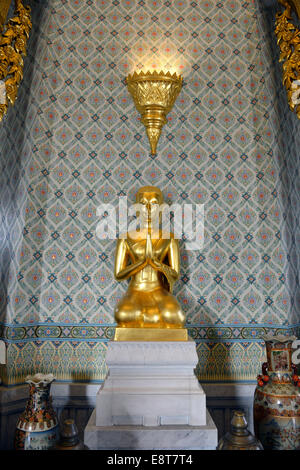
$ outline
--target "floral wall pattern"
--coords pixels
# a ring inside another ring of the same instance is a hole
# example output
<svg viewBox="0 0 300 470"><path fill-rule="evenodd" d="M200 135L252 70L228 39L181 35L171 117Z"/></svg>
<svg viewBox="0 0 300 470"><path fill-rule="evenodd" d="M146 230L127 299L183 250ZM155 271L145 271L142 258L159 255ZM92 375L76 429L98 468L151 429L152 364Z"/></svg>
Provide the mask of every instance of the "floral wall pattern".
<svg viewBox="0 0 300 470"><path fill-rule="evenodd" d="M113 279L115 240L99 240L96 235L97 208L103 201L118 205L118 196L127 196L133 203L136 190L145 183L160 186L168 203L201 203L205 205L205 242L202 251L187 251L181 241L181 277L174 290L186 314L189 333L196 341L199 354L198 373L200 380L254 380L264 355L264 332L297 330L299 319L296 297L300 279L288 272L297 272L297 256L291 254L295 247L295 226L287 223L294 218L285 211L290 197L298 197L293 181L299 151L294 136L300 124L293 118L293 132L282 127L281 112L285 103L277 76L269 17L256 0L245 2L235 0L223 1L49 0L43 3L31 2L36 19L21 94L0 130L2 159L4 166L1 200L3 217L2 278L6 280L2 294L2 334L8 345L7 383L22 382L26 374L36 370L52 370L59 380L103 380L106 372L105 347L113 332L113 309L126 287ZM177 68L184 76L184 85L161 136L156 157L150 155L147 138L125 84L125 76L135 68L161 66Z"/></svg>

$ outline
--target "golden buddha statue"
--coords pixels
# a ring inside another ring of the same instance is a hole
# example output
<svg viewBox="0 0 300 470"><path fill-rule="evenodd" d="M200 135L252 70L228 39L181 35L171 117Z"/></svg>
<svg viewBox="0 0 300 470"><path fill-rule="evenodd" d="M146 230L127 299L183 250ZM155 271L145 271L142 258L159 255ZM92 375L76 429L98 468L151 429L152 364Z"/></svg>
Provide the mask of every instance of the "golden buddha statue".
<svg viewBox="0 0 300 470"><path fill-rule="evenodd" d="M146 186L139 189L135 201L140 204L140 230L133 233L129 231L124 238L120 238L117 243L115 262L115 278L119 281L131 278L127 291L118 304L115 310L115 319L118 325L115 332L115 341L188 341L187 331L184 327L185 317L176 299L172 294L173 283L179 278L180 262L178 241L171 232L166 235L160 228L158 223L156 229L152 223L154 216L158 216L159 210L159 205L163 203L163 195L158 187Z"/></svg>

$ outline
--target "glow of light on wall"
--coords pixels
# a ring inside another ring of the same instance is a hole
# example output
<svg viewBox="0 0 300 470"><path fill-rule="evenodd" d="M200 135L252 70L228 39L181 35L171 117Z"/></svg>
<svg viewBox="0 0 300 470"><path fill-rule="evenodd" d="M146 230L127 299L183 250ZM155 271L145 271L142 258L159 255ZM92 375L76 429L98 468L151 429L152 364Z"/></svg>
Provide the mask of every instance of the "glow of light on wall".
<svg viewBox="0 0 300 470"><path fill-rule="evenodd" d="M148 71L158 71L169 72L172 74L176 73L177 75L181 75L185 76L189 75L191 66L190 66L189 62L184 55L184 53L179 53L172 43L168 42L159 45L159 50L154 47L150 47L150 49L147 54L144 54L140 59L140 63L130 63L130 72L131 74L137 71L142 71L145 73Z"/></svg>

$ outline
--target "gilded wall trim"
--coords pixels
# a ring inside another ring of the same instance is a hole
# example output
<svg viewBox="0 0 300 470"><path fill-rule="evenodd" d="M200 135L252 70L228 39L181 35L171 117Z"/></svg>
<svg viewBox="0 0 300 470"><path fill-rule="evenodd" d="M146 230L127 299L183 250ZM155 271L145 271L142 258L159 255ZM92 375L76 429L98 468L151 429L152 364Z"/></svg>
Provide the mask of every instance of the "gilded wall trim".
<svg viewBox="0 0 300 470"><path fill-rule="evenodd" d="M294 10L300 18L300 0L278 0L286 9L281 13L276 13L276 23L275 32L277 36L277 40L280 50L279 62L283 62L283 83L286 88L288 101L291 110L295 112L300 120L300 30L294 23L292 14Z"/></svg>
<svg viewBox="0 0 300 470"><path fill-rule="evenodd" d="M0 7L0 28L3 28L5 22L7 18L8 13L11 2L11 0L1 0Z"/></svg>
<svg viewBox="0 0 300 470"><path fill-rule="evenodd" d="M17 97L18 89L23 76L23 56L26 56L26 50L27 40L32 26L29 6L25 8L20 0L15 0L15 13L13 18L9 19L4 31L0 37L0 83L4 81L5 87L0 87L0 123L8 109L9 105L13 105ZM6 9L2 10L2 19L4 18Z"/></svg>
<svg viewBox="0 0 300 470"><path fill-rule="evenodd" d="M300 19L300 0L287 0L287 2L291 4L298 16Z"/></svg>

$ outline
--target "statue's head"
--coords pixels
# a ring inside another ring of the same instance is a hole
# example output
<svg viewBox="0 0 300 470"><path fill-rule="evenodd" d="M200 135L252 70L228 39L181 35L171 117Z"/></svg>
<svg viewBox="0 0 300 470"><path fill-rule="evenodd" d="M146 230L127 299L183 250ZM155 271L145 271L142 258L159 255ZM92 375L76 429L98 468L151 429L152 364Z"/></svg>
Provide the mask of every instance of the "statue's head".
<svg viewBox="0 0 300 470"><path fill-rule="evenodd" d="M141 216L144 221L147 220L150 222L150 217L153 221L159 210L159 205L163 203L163 197L162 193L160 189L154 186L145 186L140 188L137 192L136 197L136 201L138 204L142 204L144 208L141 212ZM151 213L151 218L150 216Z"/></svg>
<svg viewBox="0 0 300 470"><path fill-rule="evenodd" d="M136 201L137 203L146 204L162 204L163 202L163 196L161 191L158 187L152 186L145 186L140 188L137 192L136 197Z"/></svg>

